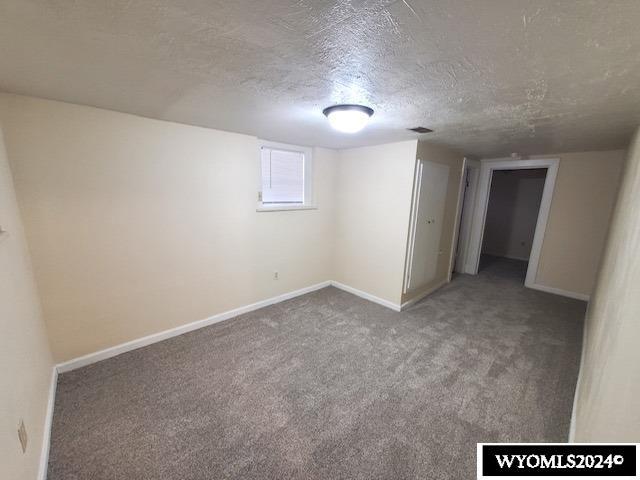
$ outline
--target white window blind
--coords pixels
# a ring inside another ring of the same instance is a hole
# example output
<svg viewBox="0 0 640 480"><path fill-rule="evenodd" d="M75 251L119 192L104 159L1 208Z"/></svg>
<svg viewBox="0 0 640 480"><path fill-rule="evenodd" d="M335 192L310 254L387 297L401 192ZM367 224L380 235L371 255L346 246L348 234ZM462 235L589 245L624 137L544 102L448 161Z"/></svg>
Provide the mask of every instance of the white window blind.
<svg viewBox="0 0 640 480"><path fill-rule="evenodd" d="M305 180L304 176L305 156L303 152L289 151L266 147L261 147L262 194L262 204L304 204L304 188Z"/></svg>

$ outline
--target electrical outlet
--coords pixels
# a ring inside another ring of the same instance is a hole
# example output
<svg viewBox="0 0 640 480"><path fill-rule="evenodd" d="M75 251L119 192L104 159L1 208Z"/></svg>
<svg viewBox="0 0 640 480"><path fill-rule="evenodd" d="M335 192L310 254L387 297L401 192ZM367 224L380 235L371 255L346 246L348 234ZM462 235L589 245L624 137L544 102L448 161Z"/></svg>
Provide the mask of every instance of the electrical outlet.
<svg viewBox="0 0 640 480"><path fill-rule="evenodd" d="M24 422L21 418L18 432L18 436L22 449L23 453L27 452L26 451L28 439L26 428L24 424Z"/></svg>
<svg viewBox="0 0 640 480"><path fill-rule="evenodd" d="M278 271L274 271L273 278L274 280L278 280L279 279L279 275Z"/></svg>

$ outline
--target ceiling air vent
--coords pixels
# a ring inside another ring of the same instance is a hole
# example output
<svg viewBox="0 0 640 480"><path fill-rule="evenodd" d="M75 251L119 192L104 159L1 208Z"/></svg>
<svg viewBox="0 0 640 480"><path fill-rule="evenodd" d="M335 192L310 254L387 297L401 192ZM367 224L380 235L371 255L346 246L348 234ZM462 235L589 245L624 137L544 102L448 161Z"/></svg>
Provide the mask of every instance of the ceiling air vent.
<svg viewBox="0 0 640 480"><path fill-rule="evenodd" d="M418 133L429 133L434 131L425 127L415 127L413 128L409 128L408 130Z"/></svg>

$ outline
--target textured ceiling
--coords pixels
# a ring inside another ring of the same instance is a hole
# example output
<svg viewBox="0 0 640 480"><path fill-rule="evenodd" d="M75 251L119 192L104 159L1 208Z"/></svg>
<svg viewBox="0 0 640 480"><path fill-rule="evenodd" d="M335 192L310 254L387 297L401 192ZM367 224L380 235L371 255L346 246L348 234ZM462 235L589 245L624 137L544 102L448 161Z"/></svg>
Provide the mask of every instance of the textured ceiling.
<svg viewBox="0 0 640 480"><path fill-rule="evenodd" d="M348 147L414 138L430 139L479 156L499 156L513 152L540 153L625 147L634 126L640 123L640 0L533 0L437 0L358 1L288 0L3 0L0 4L0 90L90 105L157 118L256 135L268 139L309 145ZM331 131L320 110L334 103L363 103L377 110L368 129L349 136ZM418 125L436 130L422 136L405 130Z"/></svg>

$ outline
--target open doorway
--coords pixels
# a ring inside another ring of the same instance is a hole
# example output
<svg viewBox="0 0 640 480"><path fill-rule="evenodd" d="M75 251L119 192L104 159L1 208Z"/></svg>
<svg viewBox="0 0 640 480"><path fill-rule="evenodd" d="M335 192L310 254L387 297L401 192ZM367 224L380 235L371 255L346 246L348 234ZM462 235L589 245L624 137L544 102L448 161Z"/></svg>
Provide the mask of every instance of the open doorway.
<svg viewBox="0 0 640 480"><path fill-rule="evenodd" d="M485 227L490 200L491 187L495 172L506 171L543 170L545 174L544 179L539 181L544 184L542 194L538 204L537 215L533 237L524 241L527 252L525 287L542 289L536 282L538 267L558 169L559 159L544 158L542 159L509 159L481 160L480 165L480 172L478 177L477 192L470 206L472 213L470 232L467 238L461 238L461 242L466 242L465 246L461 251L465 253L460 260L461 272L469 274L477 274L481 265L481 257L483 252ZM504 215L499 223L501 228L505 228L506 223ZM536 172L530 175L541 175Z"/></svg>
<svg viewBox="0 0 640 480"><path fill-rule="evenodd" d="M546 168L533 168L514 170L493 170L492 175L483 234L480 260L478 271L493 270L509 276L520 283L524 283L529 261L547 173Z"/></svg>

